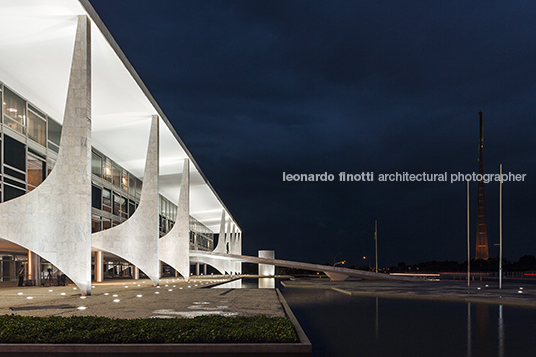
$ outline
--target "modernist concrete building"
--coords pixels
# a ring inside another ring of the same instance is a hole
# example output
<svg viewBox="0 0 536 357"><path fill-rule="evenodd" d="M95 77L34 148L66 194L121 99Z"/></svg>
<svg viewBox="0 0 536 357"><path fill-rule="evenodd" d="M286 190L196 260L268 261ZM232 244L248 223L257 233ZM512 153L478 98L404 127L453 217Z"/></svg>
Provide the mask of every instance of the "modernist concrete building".
<svg viewBox="0 0 536 357"><path fill-rule="evenodd" d="M72 280L84 294L91 294L91 280L101 281L105 276L126 275L137 277L139 270L157 284L162 274L177 272L187 278L190 273L190 251L212 251L241 255L242 232L240 228L214 190L166 117L87 0L0 0L0 92L2 107L0 130L0 230L1 280L16 279L22 270L26 280L38 283L50 270L60 271ZM241 271L239 262L220 259L212 261L194 258L196 263L210 263L220 273Z"/></svg>

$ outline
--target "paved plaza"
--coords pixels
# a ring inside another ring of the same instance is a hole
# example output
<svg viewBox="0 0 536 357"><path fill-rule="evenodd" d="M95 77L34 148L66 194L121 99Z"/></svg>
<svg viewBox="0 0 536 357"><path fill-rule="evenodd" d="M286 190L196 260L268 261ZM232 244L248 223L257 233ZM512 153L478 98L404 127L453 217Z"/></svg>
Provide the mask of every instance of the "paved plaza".
<svg viewBox="0 0 536 357"><path fill-rule="evenodd" d="M226 316L250 316L254 315L285 316L278 297L274 289L216 289L204 288L225 279L197 279L187 283L180 279L161 279L160 287L154 287L149 280L114 280L93 284L92 296L82 296L74 285L43 287L19 287L14 283L0 283L0 314L15 314L33 316L104 316L114 318L143 318L156 317L160 318L191 317L210 314Z"/></svg>
<svg viewBox="0 0 536 357"><path fill-rule="evenodd" d="M0 314L15 314L31 316L104 316L114 318L161 318L192 317L210 314L226 316L250 316L254 315L285 316L278 296L274 289L213 289L207 288L229 279L207 277L193 280L187 283L180 279L168 278L162 279L160 287L154 287L149 280L111 280L93 285L91 296L82 296L75 285L43 287L18 287L16 283L0 283ZM439 281L401 282L370 280L349 280L342 282L332 282L325 278L300 278L281 282L287 289L329 289L353 296L360 296L477 302L507 305L513 305L536 308L536 283L532 281L505 281L502 290L498 290L497 281L472 281L470 288L465 281Z"/></svg>

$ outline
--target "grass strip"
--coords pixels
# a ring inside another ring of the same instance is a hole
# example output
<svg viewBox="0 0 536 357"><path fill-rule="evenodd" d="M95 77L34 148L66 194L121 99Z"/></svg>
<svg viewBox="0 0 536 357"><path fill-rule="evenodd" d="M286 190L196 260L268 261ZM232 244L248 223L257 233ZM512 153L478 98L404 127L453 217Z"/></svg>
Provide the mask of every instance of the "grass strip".
<svg viewBox="0 0 536 357"><path fill-rule="evenodd" d="M173 319L116 319L95 316L47 317L41 317L10 315L0 315L0 343L55 343L62 344L69 343L102 344L111 343L118 344L141 343L286 343L299 342L292 324L287 318L262 316L244 317L201 316L190 319L177 318Z"/></svg>

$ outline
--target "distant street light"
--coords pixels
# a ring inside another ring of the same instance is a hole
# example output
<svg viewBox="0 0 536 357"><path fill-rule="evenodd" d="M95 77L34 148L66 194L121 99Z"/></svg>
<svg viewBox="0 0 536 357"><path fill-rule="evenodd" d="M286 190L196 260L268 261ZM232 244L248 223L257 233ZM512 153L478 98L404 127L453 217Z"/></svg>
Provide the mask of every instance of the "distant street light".
<svg viewBox="0 0 536 357"><path fill-rule="evenodd" d="M366 260L368 264L370 270L370 263L369 259L365 256L363 256L363 260Z"/></svg>

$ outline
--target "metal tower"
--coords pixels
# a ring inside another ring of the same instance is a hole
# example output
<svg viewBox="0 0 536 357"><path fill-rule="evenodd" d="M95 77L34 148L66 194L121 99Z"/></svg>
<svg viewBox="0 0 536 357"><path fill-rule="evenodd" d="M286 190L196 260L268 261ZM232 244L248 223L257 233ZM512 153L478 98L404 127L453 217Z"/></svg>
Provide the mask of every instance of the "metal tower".
<svg viewBox="0 0 536 357"><path fill-rule="evenodd" d="M476 242L476 248L475 259L488 260L489 256L487 225L485 201L485 189L483 180L478 181L478 196L477 219ZM479 174L484 175L483 164L483 118L481 110L479 113L480 127L479 152Z"/></svg>

